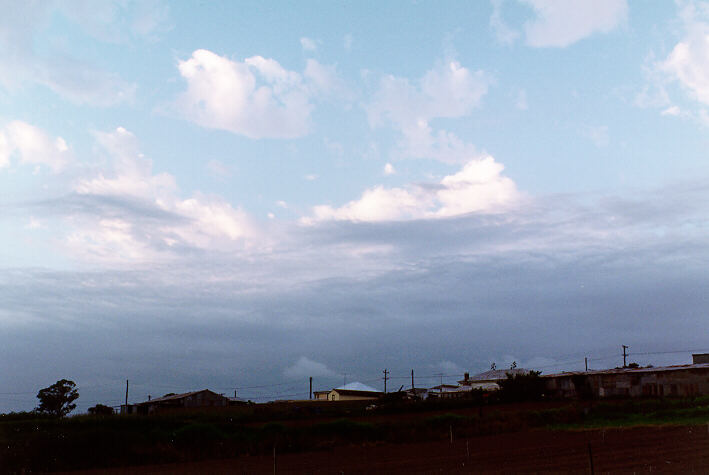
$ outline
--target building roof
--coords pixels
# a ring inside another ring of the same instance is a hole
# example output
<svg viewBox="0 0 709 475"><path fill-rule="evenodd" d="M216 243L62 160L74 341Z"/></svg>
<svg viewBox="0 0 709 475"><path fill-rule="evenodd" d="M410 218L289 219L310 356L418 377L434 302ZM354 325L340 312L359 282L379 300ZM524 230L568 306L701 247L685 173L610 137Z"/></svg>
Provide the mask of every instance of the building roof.
<svg viewBox="0 0 709 475"><path fill-rule="evenodd" d="M374 388L359 382L352 382L342 386L333 389L342 390L364 391L373 392L381 392Z"/></svg>
<svg viewBox="0 0 709 475"><path fill-rule="evenodd" d="M165 396L158 398L156 398L138 403L138 405L150 404L159 402L163 402L177 400L189 397L196 394L204 392L209 392L213 394L218 394L206 389L195 391L185 393L175 394Z"/></svg>
<svg viewBox="0 0 709 475"><path fill-rule="evenodd" d="M544 375L541 376L547 378L554 377L558 377L578 375L592 375L615 374L627 374L648 373L674 371L690 370L695 369L704 369L709 370L709 363L701 363L697 364L688 364L656 367L634 368L618 368L601 370L579 371L566 372Z"/></svg>
<svg viewBox="0 0 709 475"><path fill-rule="evenodd" d="M471 377L467 380L462 380L459 382L469 384L472 382L491 381L505 380L507 378L507 374L518 375L524 375L530 373L531 370L526 369L522 368L513 368L511 369L492 369L482 373L480 373Z"/></svg>

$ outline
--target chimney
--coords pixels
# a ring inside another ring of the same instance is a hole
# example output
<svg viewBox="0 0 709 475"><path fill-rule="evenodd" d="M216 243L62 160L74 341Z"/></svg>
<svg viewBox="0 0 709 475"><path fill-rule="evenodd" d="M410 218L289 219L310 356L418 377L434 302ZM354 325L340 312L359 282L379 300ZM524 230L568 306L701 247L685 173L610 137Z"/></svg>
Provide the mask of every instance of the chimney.
<svg viewBox="0 0 709 475"><path fill-rule="evenodd" d="M470 376L468 372L465 372L464 375L464 379L465 381L469 381Z"/></svg>
<svg viewBox="0 0 709 475"><path fill-rule="evenodd" d="M151 395L148 395L148 401L152 400L151 399Z"/></svg>

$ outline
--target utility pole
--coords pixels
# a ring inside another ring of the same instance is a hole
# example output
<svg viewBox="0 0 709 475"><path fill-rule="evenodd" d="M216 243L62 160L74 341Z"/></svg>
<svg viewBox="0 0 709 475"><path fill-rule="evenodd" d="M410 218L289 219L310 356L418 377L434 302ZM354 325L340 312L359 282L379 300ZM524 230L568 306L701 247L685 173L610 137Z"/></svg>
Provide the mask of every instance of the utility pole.
<svg viewBox="0 0 709 475"><path fill-rule="evenodd" d="M386 368L383 372L384 376L384 392L386 395L387 391L387 387L388 373L389 373L387 369Z"/></svg>
<svg viewBox="0 0 709 475"><path fill-rule="evenodd" d="M415 397L415 393L414 376L414 369L412 369L411 372L412 391L414 394Z"/></svg>
<svg viewBox="0 0 709 475"><path fill-rule="evenodd" d="M313 400L312 399L312 384L313 380L312 376L310 377L309 378L309 388L310 386L309 393L309 399Z"/></svg>
<svg viewBox="0 0 709 475"><path fill-rule="evenodd" d="M128 411L128 398L129 384L129 380L126 380L126 384L125 401L125 412L127 415Z"/></svg>
<svg viewBox="0 0 709 475"><path fill-rule="evenodd" d="M586 357L584 358L585 362L585 371L588 372L588 358Z"/></svg>
<svg viewBox="0 0 709 475"><path fill-rule="evenodd" d="M626 360L627 355L626 351L629 347L625 345L622 345L623 351L623 358L624 362L623 363L623 367L625 368L627 367Z"/></svg>

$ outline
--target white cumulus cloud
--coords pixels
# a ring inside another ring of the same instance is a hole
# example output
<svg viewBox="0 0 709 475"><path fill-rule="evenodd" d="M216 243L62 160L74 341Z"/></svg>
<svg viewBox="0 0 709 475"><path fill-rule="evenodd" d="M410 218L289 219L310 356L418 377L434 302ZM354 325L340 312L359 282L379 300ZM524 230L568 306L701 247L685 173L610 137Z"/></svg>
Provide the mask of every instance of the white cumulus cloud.
<svg viewBox="0 0 709 475"><path fill-rule="evenodd" d="M525 31L527 44L534 47L566 47L597 32L607 33L613 30L626 20L628 11L627 0L522 0L533 8L536 17L525 25Z"/></svg>
<svg viewBox="0 0 709 475"><path fill-rule="evenodd" d="M401 133L399 152L403 157L418 158L430 158L449 163L463 163L476 151L473 146L465 143L452 133L442 130L434 131L428 122L436 118L456 118L468 115L479 103L488 90L491 79L484 71L472 71L464 67L458 61L446 61L429 70L419 80L412 82L408 79L389 75L381 79L378 90L372 102L367 108L370 124L374 127L390 124Z"/></svg>
<svg viewBox="0 0 709 475"><path fill-rule="evenodd" d="M680 13L686 29L686 33L683 39L675 45L668 57L657 65L658 70L669 75L670 79L678 82L695 99L705 105L709 105L709 4L694 4L690 3L685 6Z"/></svg>
<svg viewBox="0 0 709 475"><path fill-rule="evenodd" d="M489 155L482 158L470 160L459 172L445 177L437 183L389 188L378 186L365 190L361 197L337 208L327 205L320 205L313 208L313 215L302 220L306 224L328 220L341 220L361 222L393 221L450 217L470 213L489 213L503 210L517 202L521 197L514 182L509 178L502 175L504 167Z"/></svg>
<svg viewBox="0 0 709 475"><path fill-rule="evenodd" d="M121 204L124 213L86 213L72 217L74 229L66 242L79 254L110 261L140 260L169 255L171 249L191 248L217 250L224 250L246 245L258 233L249 216L219 197L196 193L188 198L181 198L174 176L166 173L153 174L151 161L140 153L137 138L130 132L120 126L114 132L96 132L97 141L108 155L111 165L109 171L99 171L93 177L77 179L73 190L81 197L101 203L108 202Z"/></svg>
<svg viewBox="0 0 709 475"><path fill-rule="evenodd" d="M252 138L292 138L306 135L310 129L310 116L314 106L313 102L321 94L328 94L339 85L334 68L322 65L310 58L303 74L285 69L276 60L255 56L239 61L220 56L208 50L195 50L189 59L179 62L179 72L187 82L187 89L177 99L175 104L179 112L186 118L204 127L221 129Z"/></svg>
<svg viewBox="0 0 709 475"><path fill-rule="evenodd" d="M61 172L72 159L71 153L65 141L62 137L51 138L46 132L37 127L22 121L12 121L0 130L0 168L10 166L11 158L16 153L21 163L47 166L55 172Z"/></svg>

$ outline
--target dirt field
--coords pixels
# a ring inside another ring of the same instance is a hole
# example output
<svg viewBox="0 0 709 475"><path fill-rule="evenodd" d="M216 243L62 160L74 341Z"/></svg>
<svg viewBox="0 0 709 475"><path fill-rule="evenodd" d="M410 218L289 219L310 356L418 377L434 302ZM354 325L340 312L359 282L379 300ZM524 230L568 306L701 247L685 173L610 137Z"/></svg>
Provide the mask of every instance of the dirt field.
<svg viewBox="0 0 709 475"><path fill-rule="evenodd" d="M589 444L591 448L595 473L669 472L678 473L709 473L709 426L687 427L652 427L604 430L564 431L537 430L480 437L450 441L412 444L384 444L341 447L328 451L293 454L276 454L276 473L288 474L419 473L541 472L590 473ZM274 473L274 456L252 456L228 460L211 461L181 465L161 465L88 472L84 473L122 474L127 473L154 474L181 474Z"/></svg>

